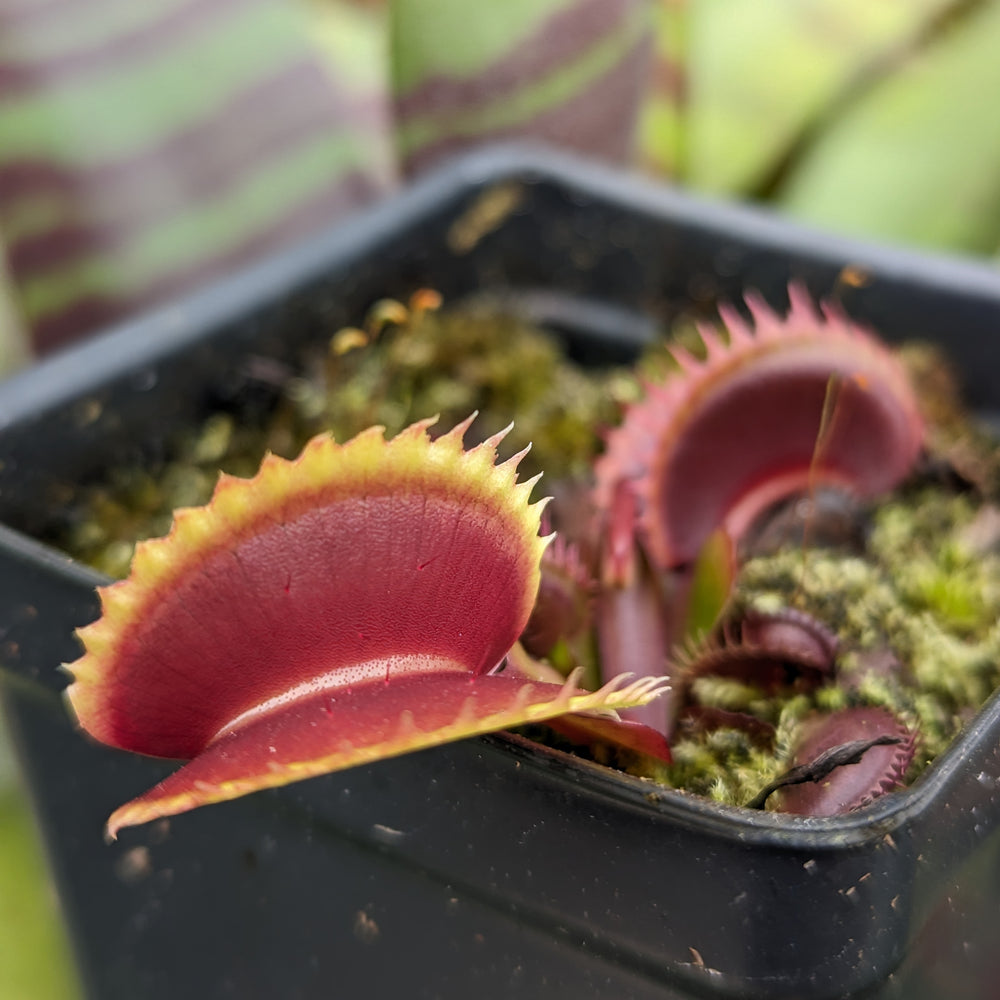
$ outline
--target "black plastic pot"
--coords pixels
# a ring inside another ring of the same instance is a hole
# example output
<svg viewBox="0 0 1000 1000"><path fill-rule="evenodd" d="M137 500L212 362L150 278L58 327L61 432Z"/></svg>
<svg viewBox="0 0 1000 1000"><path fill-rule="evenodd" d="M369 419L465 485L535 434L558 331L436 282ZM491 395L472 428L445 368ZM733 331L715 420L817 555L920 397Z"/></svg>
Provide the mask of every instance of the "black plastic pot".
<svg viewBox="0 0 1000 1000"><path fill-rule="evenodd" d="M1000 901L1000 700L994 698L951 749L915 786L860 812L830 819L800 819L715 807L504 736L474 740L256 795L125 833L113 846L102 842L102 825L110 811L173 768L94 745L75 731L62 706L59 664L79 655L72 629L96 617L95 575L26 537L40 531L69 484L157 446L167 429L243 392L246 361L261 354L288 360L360 317L375 299L431 285L451 300L486 289L549 318L578 356L595 363L630 356L654 323L755 286L780 307L789 277L802 278L817 295L835 294L890 339L925 338L946 344L978 408L1000 407L1000 278L984 266L926 258L815 236L754 212L703 204L662 188L555 157L509 150L470 156L328 237L39 367L0 388L0 545L0 686L49 851L88 995L103 1000L144 998L511 997L845 997L860 992L881 998L991 997L1000 964L993 951ZM499 190L514 209L482 226L484 201Z"/></svg>

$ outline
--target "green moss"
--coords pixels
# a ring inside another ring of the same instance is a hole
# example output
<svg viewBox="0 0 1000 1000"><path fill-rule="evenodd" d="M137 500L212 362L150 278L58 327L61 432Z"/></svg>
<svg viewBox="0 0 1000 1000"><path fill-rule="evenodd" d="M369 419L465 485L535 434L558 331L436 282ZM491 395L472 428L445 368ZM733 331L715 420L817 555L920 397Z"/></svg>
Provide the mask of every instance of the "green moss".
<svg viewBox="0 0 1000 1000"><path fill-rule="evenodd" d="M131 466L112 470L105 481L85 485L66 506L62 522L53 526L50 541L113 578L126 576L136 541L168 532L174 508L205 504L221 472L252 477L267 450L289 458L297 454L312 435L327 430L343 442L371 425L383 425L389 437L416 420L437 415L444 430L478 409L479 415L467 437L482 439L517 421L503 445L505 455L533 446L521 466L523 478L544 470L548 489L561 480L585 477L600 446L599 429L617 421L621 403L638 395L636 378L624 370L587 370L567 360L556 340L538 328L483 307L436 312L385 301L376 305L367 331L346 331L334 338L325 357L313 359L280 386L274 407L261 421L236 412L210 413L199 427L181 430L167 448L170 458L154 466Z"/></svg>
<svg viewBox="0 0 1000 1000"><path fill-rule="evenodd" d="M794 605L835 629L841 644L836 683L817 690L805 700L809 709L832 711L858 704L886 707L919 732L919 752L910 773L911 780L952 741L968 719L1000 683L1000 559L994 551L978 551L967 541L979 508L972 496L929 486L901 496L873 511L867 549L861 554L794 548L746 562L737 580L736 606L770 612ZM744 802L790 763L778 739L774 754L735 747L727 753L713 734L678 748L679 766L673 777L680 785L728 801ZM756 701L746 696L735 682L699 679L694 686L694 698L702 704L745 711L766 722L780 716L779 727L788 725L791 702L781 695ZM878 653L895 660L895 667L874 670L865 654Z"/></svg>
<svg viewBox="0 0 1000 1000"><path fill-rule="evenodd" d="M762 787L772 782L790 766L795 728L813 704L809 697L799 696L772 699L764 715L772 715L775 723L775 737L773 746L761 746L746 733L736 728L718 728L695 737L681 740L673 747L674 763L668 771L668 778L673 786L730 805L745 805L756 796ZM753 714L761 718L756 709Z"/></svg>
<svg viewBox="0 0 1000 1000"><path fill-rule="evenodd" d="M1000 614L1000 559L995 552L977 552L965 538L977 510L970 496L927 490L910 499L903 499L884 506L876 519L870 545L874 557L884 563L897 581L901 595L910 609L918 613L924 612L950 631L971 636L988 629Z"/></svg>

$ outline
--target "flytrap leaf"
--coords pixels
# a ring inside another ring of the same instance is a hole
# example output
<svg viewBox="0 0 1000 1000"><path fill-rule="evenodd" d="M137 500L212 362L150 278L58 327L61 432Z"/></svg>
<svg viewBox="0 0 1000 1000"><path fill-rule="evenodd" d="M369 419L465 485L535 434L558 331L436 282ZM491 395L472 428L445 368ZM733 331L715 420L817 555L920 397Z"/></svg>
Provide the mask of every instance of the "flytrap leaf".
<svg viewBox="0 0 1000 1000"><path fill-rule="evenodd" d="M913 390L898 359L873 337L826 304L819 313L802 286L790 286L790 313L782 319L753 292L745 297L752 324L732 308L720 307L728 338L706 325L700 330L706 354L703 361L679 348L672 352L681 372L649 388L645 400L629 408L622 425L609 436L607 450L596 466L598 510L611 511L615 492L623 481L632 481L639 501L642 537L654 561L662 567L690 566L719 525L737 542L761 512L785 497L826 484L866 498L887 492L909 473L923 443L923 425Z"/></svg>
<svg viewBox="0 0 1000 1000"><path fill-rule="evenodd" d="M138 545L129 578L101 590L102 618L79 632L86 653L72 665L68 699L82 727L103 743L148 755L192 759L192 763L113 815L107 828L112 836L123 826L401 753L572 711L625 707L655 697L660 681L610 685L596 693L489 674L504 658L528 620L539 582L539 563L548 538L538 537L542 503L528 503L534 481L517 482L518 455L498 465L495 452L503 433L467 451L461 442L470 418L434 441L427 432L432 420L414 424L389 441L374 427L341 446L325 435L313 439L294 462L269 456L251 481L222 477L208 506L178 511L169 536Z"/></svg>

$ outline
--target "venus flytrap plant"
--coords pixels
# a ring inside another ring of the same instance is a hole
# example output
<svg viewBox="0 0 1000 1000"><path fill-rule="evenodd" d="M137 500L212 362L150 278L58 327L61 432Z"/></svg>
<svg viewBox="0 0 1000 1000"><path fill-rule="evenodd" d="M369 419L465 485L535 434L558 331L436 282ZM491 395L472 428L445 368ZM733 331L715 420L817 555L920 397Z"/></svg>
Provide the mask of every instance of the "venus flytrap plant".
<svg viewBox="0 0 1000 1000"><path fill-rule="evenodd" d="M574 712L613 709L644 703L662 691L663 680L613 680L594 693L577 688L575 675L556 684L496 671L526 625L538 589L540 561L549 537L538 536L542 503L527 502L535 480L517 482L519 455L495 464L500 434L467 451L461 443L472 417L433 441L425 419L387 441L376 427L339 446L328 436L316 437L293 463L269 456L252 481L223 477L207 507L177 511L170 536L138 545L129 578L101 590L103 617L80 632L86 654L68 668L75 678L67 697L83 729L106 744L146 754L192 761L146 794L118 809L107 823L111 838L124 827L267 788L457 739Z"/></svg>
<svg viewBox="0 0 1000 1000"><path fill-rule="evenodd" d="M762 514L780 500L831 486L865 498L885 493L910 473L923 441L923 421L901 365L889 351L831 307L817 313L802 288L791 286L789 315L780 319L758 296L747 296L752 325L733 309L722 307L724 334L707 325L700 328L704 360L679 347L672 352L679 372L647 387L645 399L629 409L596 467L595 507L604 536L626 540L609 548L603 565L615 577L602 606L607 615L598 621L604 678L626 669L630 674L658 674L683 634L679 628L692 591L696 562L714 532L738 546ZM704 732L714 729L740 733L750 742L773 744L777 717L725 703L700 702L698 680L709 676L745 685L752 701L816 688L833 676L837 640L821 621L782 605L773 614L722 615L719 632L685 662L673 656L671 697L642 709L642 719L673 738L680 724ZM820 745L828 730L832 740L851 732L852 719L867 733L876 720L870 715L845 715L814 738L816 757L833 747ZM623 632L635 633L638 620L657 626L638 643L621 641ZM912 755L902 764L893 756L893 772L871 794L898 780ZM865 801L866 789L838 800L838 807ZM630 574L615 573L625 549ZM809 801L816 812L828 808L821 797ZM749 804L759 799L736 793L735 800ZM808 773L809 761L798 761L799 774ZM634 566L647 567L637 584ZM885 725L902 725L886 712ZM897 739L880 732L871 739ZM794 586L784 600L794 601ZM759 785L765 775L750 775Z"/></svg>
<svg viewBox="0 0 1000 1000"><path fill-rule="evenodd" d="M80 632L86 648L68 696L83 727L100 740L129 750L193 760L169 779L114 814L108 829L471 735L526 725L529 735L657 781L735 805L821 815L857 808L917 775L997 683L1000 566L976 502L921 472L954 453L954 434L944 443L898 356L831 306L817 307L793 284L786 317L748 294L749 317L723 305L721 327L700 327L704 356L676 347L672 369L646 386L608 438L588 489L576 472L581 459L556 464L555 542L515 471L525 452L496 465L503 430L467 451L461 443L471 418L433 441L423 419L388 440L374 427L339 445L320 435L293 462L269 456L251 481L223 478L207 507L178 512L169 537L138 545L130 578L102 592L103 618ZM411 310L383 303L377 312L399 329L338 334L331 357L347 392L378 383L364 406L392 407L395 385L417 385L412 361L434 342L419 327L450 328L417 300ZM444 391L421 383L420 398Z"/></svg>

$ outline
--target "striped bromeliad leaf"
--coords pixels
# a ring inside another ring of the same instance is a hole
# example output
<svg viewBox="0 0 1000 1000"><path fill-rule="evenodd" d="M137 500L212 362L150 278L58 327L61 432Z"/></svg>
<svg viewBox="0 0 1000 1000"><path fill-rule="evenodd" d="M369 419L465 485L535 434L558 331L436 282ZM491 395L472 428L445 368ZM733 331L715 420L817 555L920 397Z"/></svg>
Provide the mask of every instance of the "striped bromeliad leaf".
<svg viewBox="0 0 1000 1000"><path fill-rule="evenodd" d="M379 66L329 66L307 37L303 11L295 5L254 0L93 0L85 4L62 0L31 4L0 0L0 227L22 310L31 328L36 349L44 351L179 290L202 284L271 248L278 247L334 219L383 189L390 178L372 136L385 136L385 100Z"/></svg>
<svg viewBox="0 0 1000 1000"><path fill-rule="evenodd" d="M649 4L642 0L515 0L470 6L465 0L391 0L391 61L400 154L407 171L417 171L458 150L490 139L533 137L616 162L629 162L632 156L639 101L646 86L652 35Z"/></svg>
<svg viewBox="0 0 1000 1000"><path fill-rule="evenodd" d="M661 692L662 678L646 678L633 685L618 679L596 692L518 675L494 673L524 629L536 596L546 538L538 536L542 503L528 504L533 481L517 482L518 455L498 465L495 452L504 432L467 451L461 441L470 419L433 441L423 420L387 442L376 427L339 446L328 435L314 438L295 462L270 456L252 481L223 477L207 507L178 511L170 535L138 546L129 578L101 590L102 618L80 631L86 654L71 666L70 702L83 729L102 742L137 753L191 760L186 766L112 815L108 831L317 775L478 734L570 713L641 705Z"/></svg>

